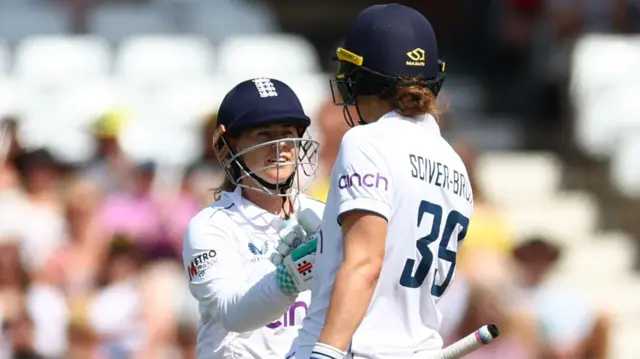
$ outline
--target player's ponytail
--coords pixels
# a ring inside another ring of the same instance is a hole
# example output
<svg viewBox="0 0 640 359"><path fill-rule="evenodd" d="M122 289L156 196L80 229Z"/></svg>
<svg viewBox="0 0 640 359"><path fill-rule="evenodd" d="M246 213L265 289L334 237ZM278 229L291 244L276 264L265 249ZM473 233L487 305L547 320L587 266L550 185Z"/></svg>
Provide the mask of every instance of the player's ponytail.
<svg viewBox="0 0 640 359"><path fill-rule="evenodd" d="M436 98L432 92L426 86L418 85L406 85L406 83L419 83L423 81L421 78L403 78L401 84L397 85L392 99L395 111L404 116L411 117L422 115L428 113L434 116L440 115L440 111L437 107L436 102Z"/></svg>

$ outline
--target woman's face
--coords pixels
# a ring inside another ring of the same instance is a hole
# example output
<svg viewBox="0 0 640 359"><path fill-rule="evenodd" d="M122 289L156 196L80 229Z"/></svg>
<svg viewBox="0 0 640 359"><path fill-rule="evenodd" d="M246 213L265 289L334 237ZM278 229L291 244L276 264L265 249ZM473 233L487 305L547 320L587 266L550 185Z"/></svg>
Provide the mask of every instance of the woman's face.
<svg viewBox="0 0 640 359"><path fill-rule="evenodd" d="M297 148L298 143L293 141L283 141L255 148L242 155L242 159L249 170L253 172L256 176L269 183L274 184L278 184L287 180L295 171L296 167L295 163L297 159ZM236 152L240 152L248 148L271 141L286 139L299 138L298 132L296 127L292 125L269 125L271 126L262 127L245 131L236 140L234 145ZM244 179L251 181L248 177Z"/></svg>

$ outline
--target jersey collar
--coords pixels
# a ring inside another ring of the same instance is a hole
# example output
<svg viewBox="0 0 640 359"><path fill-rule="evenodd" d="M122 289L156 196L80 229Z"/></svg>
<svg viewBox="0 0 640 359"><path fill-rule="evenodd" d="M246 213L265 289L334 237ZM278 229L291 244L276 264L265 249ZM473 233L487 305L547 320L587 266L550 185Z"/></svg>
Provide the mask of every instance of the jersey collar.
<svg viewBox="0 0 640 359"><path fill-rule="evenodd" d="M402 119L421 126L425 128L430 132L436 133L441 136L440 128L434 116L430 114L426 114L413 117L409 117L403 116L394 111L391 111L382 116L378 121L386 121L394 119Z"/></svg>
<svg viewBox="0 0 640 359"><path fill-rule="evenodd" d="M278 215L268 212L242 196L242 188L238 186L233 192L225 192L224 194L237 206L239 214L246 220L248 221L256 227L261 228L270 228L268 227L279 229L284 224L284 220ZM294 205L295 212L299 211L300 205L299 195L292 196Z"/></svg>

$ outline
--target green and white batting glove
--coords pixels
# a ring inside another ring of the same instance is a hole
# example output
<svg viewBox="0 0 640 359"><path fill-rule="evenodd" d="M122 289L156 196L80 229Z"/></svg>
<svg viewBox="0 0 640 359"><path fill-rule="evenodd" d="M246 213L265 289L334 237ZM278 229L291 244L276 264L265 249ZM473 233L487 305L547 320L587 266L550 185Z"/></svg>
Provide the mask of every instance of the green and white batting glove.
<svg viewBox="0 0 640 359"><path fill-rule="evenodd" d="M280 230L278 234L280 238L279 242L276 248L276 252L272 253L269 260L277 267L283 262L284 258L290 254L292 250L305 242L307 237L307 234L303 227L294 219L291 219L287 221L286 220L284 228Z"/></svg>
<svg viewBox="0 0 640 359"><path fill-rule="evenodd" d="M313 236L309 241L292 250L290 254L285 257L280 265L276 269L276 282L283 293L291 296L310 289L314 272L315 255L317 247L317 236Z"/></svg>

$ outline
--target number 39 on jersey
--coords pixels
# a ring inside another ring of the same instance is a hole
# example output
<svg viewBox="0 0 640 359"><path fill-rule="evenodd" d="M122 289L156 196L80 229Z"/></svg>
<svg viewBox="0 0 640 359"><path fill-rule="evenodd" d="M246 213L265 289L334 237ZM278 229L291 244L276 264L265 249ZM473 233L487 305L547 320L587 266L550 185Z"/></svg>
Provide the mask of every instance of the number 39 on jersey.
<svg viewBox="0 0 640 359"><path fill-rule="evenodd" d="M451 239L460 242L465 238L470 220L459 212L454 210L448 213L443 213L443 206L423 200L419 205L417 213L417 227L421 225L425 216L429 215L433 216L432 225L428 234L416 240L416 248L421 257L418 263L413 259L407 259L401 274L399 282L403 287L412 288L418 288L424 285L431 285L431 295L438 297L442 296L453 278L456 264L456 252L448 249ZM434 263L436 264L433 283L424 283ZM430 243L438 241L437 253L433 253L429 247ZM447 267L445 262L450 263L445 275L438 273L438 269ZM461 228L456 238L452 238L459 225ZM445 278L438 283L438 278Z"/></svg>

